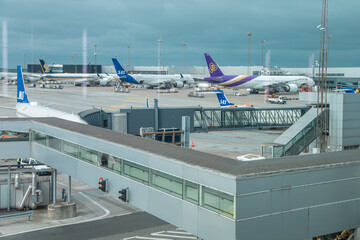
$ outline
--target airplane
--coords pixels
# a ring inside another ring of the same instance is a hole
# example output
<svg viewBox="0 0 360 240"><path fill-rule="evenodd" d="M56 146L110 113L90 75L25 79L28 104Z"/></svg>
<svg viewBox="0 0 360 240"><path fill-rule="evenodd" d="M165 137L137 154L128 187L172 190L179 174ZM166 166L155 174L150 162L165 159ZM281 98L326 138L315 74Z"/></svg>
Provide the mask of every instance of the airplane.
<svg viewBox="0 0 360 240"><path fill-rule="evenodd" d="M4 80L6 79L8 83L12 83L16 84L17 78L17 73L9 72L0 72L0 80ZM40 80L40 76L39 74L27 73L23 73L25 81L30 82L32 83Z"/></svg>
<svg viewBox="0 0 360 240"><path fill-rule="evenodd" d="M253 92L257 93L261 90L268 90L270 94L282 89L286 92L297 92L302 86L306 85L310 86L314 86L315 83L313 79L307 77L301 76L273 76L251 75L224 75L218 66L211 57L208 53L205 53L205 57L210 75L210 77L203 78L205 81L226 87L234 87L246 89L253 89Z"/></svg>
<svg viewBox="0 0 360 240"><path fill-rule="evenodd" d="M229 108L238 107L253 107L253 106L248 104L244 105L235 105L234 103L230 103L226 96L222 90L215 90L214 93L216 93L220 106L221 107L231 107Z"/></svg>
<svg viewBox="0 0 360 240"><path fill-rule="evenodd" d="M44 60L40 59L39 58L40 67L43 73L42 78L49 80L65 82L69 83L73 83L77 86L81 85L85 82L88 85L96 85L105 86L112 85L114 82L114 77L107 74L106 75L102 74L94 74L72 73L54 73L50 68L45 62Z"/></svg>
<svg viewBox="0 0 360 240"><path fill-rule="evenodd" d="M87 124L80 116L73 114L68 113L42 106L41 106L36 102L29 102L25 89L25 86L22 73L21 66L17 66L17 103L15 109L18 117L55 117L71 121L80 123Z"/></svg>
<svg viewBox="0 0 360 240"><path fill-rule="evenodd" d="M116 58L112 58L113 63L117 73L119 77L123 82L127 82L135 84L141 84L149 86L151 88L155 87L168 88L172 86L179 88L183 88L186 83L191 85L195 83L193 78L190 76L183 76L182 74L176 75L167 75L145 74L133 74L129 75L124 69L121 65Z"/></svg>

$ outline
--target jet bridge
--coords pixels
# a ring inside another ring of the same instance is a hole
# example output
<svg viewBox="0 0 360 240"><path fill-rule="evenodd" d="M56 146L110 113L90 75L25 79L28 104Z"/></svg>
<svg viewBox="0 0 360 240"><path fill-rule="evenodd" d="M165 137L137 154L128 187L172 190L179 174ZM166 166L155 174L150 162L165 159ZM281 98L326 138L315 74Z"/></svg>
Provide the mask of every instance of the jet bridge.
<svg viewBox="0 0 360 240"><path fill-rule="evenodd" d="M226 108L205 108L199 107L177 108L139 108L121 109L117 112L111 112L100 109L93 109L84 111L78 114L90 124L130 134L139 135L139 131L141 127L165 128L176 128L181 129L181 120L182 116L190 116L190 132L204 132L215 130L236 129L251 128L274 127L289 127L308 111L309 107L306 106L302 107L290 107L264 108L248 107Z"/></svg>
<svg viewBox="0 0 360 240"><path fill-rule="evenodd" d="M264 145L262 147L262 155L266 157L278 157L294 155L298 155L316 139L319 135L324 133L325 129L315 129L322 124L316 121L324 121L330 118L318 117L317 116L328 114L328 111L318 112L317 108L312 108L295 123L291 126L273 142L276 144L270 146ZM321 125L324 126L324 124Z"/></svg>
<svg viewBox="0 0 360 240"><path fill-rule="evenodd" d="M32 157L68 175L94 187L98 187L100 178L107 179L107 193L118 199L121 189L128 189L128 203L204 239L287 239L302 240L347 229L353 229L360 226L360 191L360 150L353 150L312 155L284 157L245 162L188 149L169 144L120 133L105 129L54 118L12 119L0 119L0 130L28 132L30 138L26 141L8 141L0 142L0 158ZM6 186L0 193L7 192Z"/></svg>

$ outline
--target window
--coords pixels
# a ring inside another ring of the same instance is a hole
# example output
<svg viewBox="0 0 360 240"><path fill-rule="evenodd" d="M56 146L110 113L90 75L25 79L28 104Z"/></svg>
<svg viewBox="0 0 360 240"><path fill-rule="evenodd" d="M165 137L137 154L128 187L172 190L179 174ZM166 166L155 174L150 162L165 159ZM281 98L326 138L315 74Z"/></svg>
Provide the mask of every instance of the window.
<svg viewBox="0 0 360 240"><path fill-rule="evenodd" d="M149 169L143 166L133 163L126 161L122 161L124 162L124 166L123 175L127 176L137 181L148 184L149 182Z"/></svg>
<svg viewBox="0 0 360 240"><path fill-rule="evenodd" d="M212 189L207 187L203 187L203 199L202 206L206 208L214 211L226 216L234 218L234 197L228 194Z"/></svg>
<svg viewBox="0 0 360 240"><path fill-rule="evenodd" d="M76 145L72 143L65 141L63 143L63 152L69 155L76 157L78 156L78 145Z"/></svg>
<svg viewBox="0 0 360 240"><path fill-rule="evenodd" d="M59 139L48 135L47 137L49 146L50 147L59 151L61 151L61 140Z"/></svg>
<svg viewBox="0 0 360 240"><path fill-rule="evenodd" d="M94 150L86 148L86 147L79 146L79 158L86 161L91 163L95 165L99 165L98 156L98 152Z"/></svg>
<svg viewBox="0 0 360 240"><path fill-rule="evenodd" d="M42 133L38 132L35 132L35 142L43 145L46 145L46 135Z"/></svg>
<svg viewBox="0 0 360 240"><path fill-rule="evenodd" d="M153 170L151 186L176 196L182 198L182 180L179 178L154 170Z"/></svg>
<svg viewBox="0 0 360 240"><path fill-rule="evenodd" d="M184 189L184 200L186 200L193 203L198 204L199 204L199 185L188 181L183 181L185 182Z"/></svg>

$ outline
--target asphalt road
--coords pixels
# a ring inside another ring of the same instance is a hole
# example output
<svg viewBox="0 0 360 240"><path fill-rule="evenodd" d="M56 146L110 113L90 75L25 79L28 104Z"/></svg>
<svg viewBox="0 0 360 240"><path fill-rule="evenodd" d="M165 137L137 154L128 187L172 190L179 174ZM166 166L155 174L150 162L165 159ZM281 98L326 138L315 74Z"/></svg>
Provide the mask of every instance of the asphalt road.
<svg viewBox="0 0 360 240"><path fill-rule="evenodd" d="M137 236L136 231L141 231L141 233L146 234L146 229L152 229L156 227L166 226L170 228L172 227L168 223L145 212L137 212L129 215L112 217L94 221L63 226L47 228L46 229L23 233L5 237L2 239L11 240L31 240L48 239L55 240L74 239L78 240L97 239L119 239L128 238L132 236Z"/></svg>

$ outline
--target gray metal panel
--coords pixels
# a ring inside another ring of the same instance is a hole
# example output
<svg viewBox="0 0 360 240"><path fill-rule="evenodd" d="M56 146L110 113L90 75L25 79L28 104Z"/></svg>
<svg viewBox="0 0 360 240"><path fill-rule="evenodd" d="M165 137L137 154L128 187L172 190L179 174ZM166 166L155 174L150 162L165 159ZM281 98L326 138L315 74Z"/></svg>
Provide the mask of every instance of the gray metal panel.
<svg viewBox="0 0 360 240"><path fill-rule="evenodd" d="M7 208L8 204L8 185L0 185L0 208Z"/></svg>
<svg viewBox="0 0 360 240"><path fill-rule="evenodd" d="M111 129L115 131L123 133L127 133L127 114L125 113L114 113L111 115L112 119L112 127Z"/></svg>
<svg viewBox="0 0 360 240"><path fill-rule="evenodd" d="M200 208L199 207L198 214L198 223L197 221L199 236L203 239L207 239L205 240L212 239L217 240L222 239L227 240L244 239L242 238L236 238L236 223L235 221L217 214L214 214L210 211Z"/></svg>
<svg viewBox="0 0 360 240"><path fill-rule="evenodd" d="M21 158L25 158L29 157L30 153L29 152L29 142L25 141L21 142L3 142L0 144L0 148L1 158L4 159Z"/></svg>

